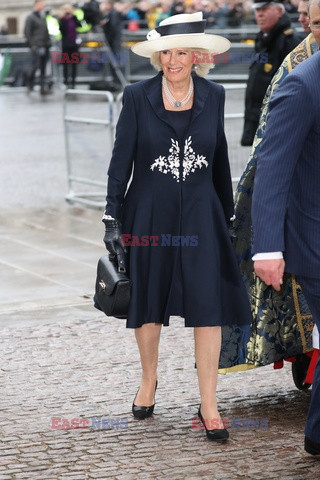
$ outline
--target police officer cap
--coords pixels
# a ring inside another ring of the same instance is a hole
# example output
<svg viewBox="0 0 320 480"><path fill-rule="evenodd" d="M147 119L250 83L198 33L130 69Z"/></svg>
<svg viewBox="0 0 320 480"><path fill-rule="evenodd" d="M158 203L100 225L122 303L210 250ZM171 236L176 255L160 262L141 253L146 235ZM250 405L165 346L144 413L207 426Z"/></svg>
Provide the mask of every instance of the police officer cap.
<svg viewBox="0 0 320 480"><path fill-rule="evenodd" d="M274 3L278 4L282 4L283 2L283 0L266 0L258 2L257 2L252 5L252 8L255 9L260 8L267 5Z"/></svg>

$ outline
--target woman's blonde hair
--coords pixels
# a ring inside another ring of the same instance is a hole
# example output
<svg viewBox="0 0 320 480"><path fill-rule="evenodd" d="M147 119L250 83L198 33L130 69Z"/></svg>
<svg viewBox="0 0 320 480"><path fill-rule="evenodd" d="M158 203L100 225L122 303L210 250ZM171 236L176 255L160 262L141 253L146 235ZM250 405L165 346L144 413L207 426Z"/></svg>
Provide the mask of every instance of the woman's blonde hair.
<svg viewBox="0 0 320 480"><path fill-rule="evenodd" d="M208 74L209 70L214 68L215 64L212 62L206 60L211 59L212 52L206 49L200 48L194 49L196 48L186 48L182 50L192 51L198 58L198 53L201 54L203 61L195 62L192 69L199 77L204 77ZM161 71L162 69L160 58L160 52L156 52L151 55L150 62L156 70Z"/></svg>

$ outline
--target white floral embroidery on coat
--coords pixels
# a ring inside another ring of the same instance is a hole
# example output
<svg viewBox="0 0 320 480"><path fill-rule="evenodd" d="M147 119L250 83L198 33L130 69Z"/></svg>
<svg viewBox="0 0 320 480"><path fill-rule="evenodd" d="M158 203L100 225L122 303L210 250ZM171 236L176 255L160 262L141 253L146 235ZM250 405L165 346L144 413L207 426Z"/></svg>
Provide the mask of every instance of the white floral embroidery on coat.
<svg viewBox="0 0 320 480"><path fill-rule="evenodd" d="M180 149L177 141L171 138L172 144L170 148L168 157L159 156L150 167L152 171L156 168L162 173L166 174L170 172L178 183L180 181L179 174L180 159L179 158ZM196 168L202 168L202 166L208 167L208 163L205 156L201 155L196 155L191 145L192 143L192 139L190 135L186 140L184 147L183 170L182 177L183 175L183 182L189 174L195 172Z"/></svg>
<svg viewBox="0 0 320 480"><path fill-rule="evenodd" d="M192 147L191 148L192 140L190 135L187 140L186 138L184 149L183 168L183 182L185 179L190 173L190 172L194 173L196 168L200 168L201 169L203 165L208 167L208 163L205 159L206 157L202 155L196 155Z"/></svg>

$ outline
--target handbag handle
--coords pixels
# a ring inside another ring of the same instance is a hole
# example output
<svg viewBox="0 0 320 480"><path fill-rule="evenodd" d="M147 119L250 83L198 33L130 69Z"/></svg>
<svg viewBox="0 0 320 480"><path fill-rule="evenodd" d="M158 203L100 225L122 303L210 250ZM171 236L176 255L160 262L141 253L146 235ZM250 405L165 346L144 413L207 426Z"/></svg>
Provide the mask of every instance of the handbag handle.
<svg viewBox="0 0 320 480"><path fill-rule="evenodd" d="M121 273L126 273L125 260L124 256L124 252L122 248L121 247L117 248L116 246L116 257L118 268L118 272ZM115 255L111 254L109 256L110 259L114 259L115 257Z"/></svg>

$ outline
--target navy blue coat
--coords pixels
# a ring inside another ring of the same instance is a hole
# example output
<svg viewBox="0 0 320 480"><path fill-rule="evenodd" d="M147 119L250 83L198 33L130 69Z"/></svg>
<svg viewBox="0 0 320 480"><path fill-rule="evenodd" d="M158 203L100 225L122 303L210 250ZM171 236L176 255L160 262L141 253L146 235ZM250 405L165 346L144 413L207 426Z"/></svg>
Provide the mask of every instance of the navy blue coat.
<svg viewBox="0 0 320 480"><path fill-rule="evenodd" d="M128 270L133 286L127 326L135 328L150 322L168 324L168 317L172 314L170 296L175 282L178 267L183 298L183 313L187 326L206 326L249 322L250 312L246 294L228 233L227 222L233 214L233 194L223 121L224 117L224 88L194 75L195 92L191 120L183 139L179 140L177 133L170 123L163 103L161 91L161 72L154 78L128 86L124 89L123 106L118 122L113 153L108 172L108 188L106 213L122 220L123 233L140 237L145 235L159 237L158 246L130 246L128 254ZM190 246L161 246L164 236L181 236ZM133 168L132 184L126 191Z"/></svg>
<svg viewBox="0 0 320 480"><path fill-rule="evenodd" d="M272 98L266 130L261 146L255 179L252 208L253 234L253 242L252 253L283 251L286 264L286 272L309 277L320 277L320 80L320 53L317 53L297 67L285 79Z"/></svg>

